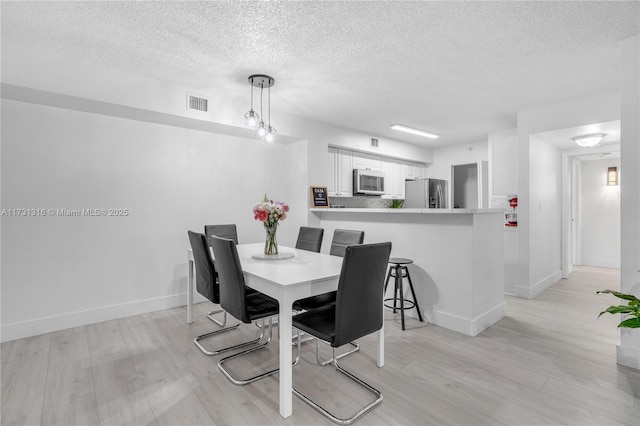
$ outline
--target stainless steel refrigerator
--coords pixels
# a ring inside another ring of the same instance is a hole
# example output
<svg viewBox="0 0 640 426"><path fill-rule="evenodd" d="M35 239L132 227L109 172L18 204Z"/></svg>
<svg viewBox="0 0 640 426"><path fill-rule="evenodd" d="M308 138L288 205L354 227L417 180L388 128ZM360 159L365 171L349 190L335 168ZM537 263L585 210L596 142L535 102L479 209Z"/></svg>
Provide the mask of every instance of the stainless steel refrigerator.
<svg viewBox="0 0 640 426"><path fill-rule="evenodd" d="M421 180L405 181L405 200L403 204L403 208L447 208L448 204L447 196L448 190L448 181L439 179L425 179Z"/></svg>

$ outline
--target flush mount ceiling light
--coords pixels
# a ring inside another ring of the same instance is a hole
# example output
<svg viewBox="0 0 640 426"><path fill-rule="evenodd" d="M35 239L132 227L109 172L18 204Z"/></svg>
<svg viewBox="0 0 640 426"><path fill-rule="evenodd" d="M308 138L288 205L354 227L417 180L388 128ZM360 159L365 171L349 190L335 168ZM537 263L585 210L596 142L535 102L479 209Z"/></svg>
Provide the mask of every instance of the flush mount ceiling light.
<svg viewBox="0 0 640 426"><path fill-rule="evenodd" d="M256 74L249 77L248 80L251 86L251 109L244 115L245 119L245 124L249 127L255 129L255 133L259 138L264 139L268 142L273 142L278 131L270 124L270 89L275 83L275 79L267 75ZM253 110L253 87L256 87L260 88L260 115ZM263 92L264 88L268 88L268 120L266 125L264 121L263 106Z"/></svg>
<svg viewBox="0 0 640 426"><path fill-rule="evenodd" d="M390 125L390 128L396 130L408 133L425 137L433 139L439 138L439 135L410 127L404 125L398 124L397 124Z"/></svg>
<svg viewBox="0 0 640 426"><path fill-rule="evenodd" d="M591 134L576 136L571 139L578 145L582 147L591 147L599 144L606 135L607 134L601 133L594 133L596 134Z"/></svg>

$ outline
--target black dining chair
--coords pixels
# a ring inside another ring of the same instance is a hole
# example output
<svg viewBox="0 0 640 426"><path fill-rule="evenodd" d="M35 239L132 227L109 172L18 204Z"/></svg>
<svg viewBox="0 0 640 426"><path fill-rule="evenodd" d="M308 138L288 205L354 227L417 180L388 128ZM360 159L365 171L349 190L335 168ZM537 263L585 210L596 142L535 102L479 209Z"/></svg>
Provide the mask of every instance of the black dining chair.
<svg viewBox="0 0 640 426"><path fill-rule="evenodd" d="M237 228L235 224L219 224L215 225L204 225L204 232L208 239L214 235L219 237L231 239L238 245L238 241Z"/></svg>
<svg viewBox="0 0 640 426"><path fill-rule="evenodd" d="M338 256L342 257L346 247L352 245L363 244L364 240L364 231L337 229L334 232L330 249L330 255ZM294 302L293 307L295 311L300 311L316 309L336 302L336 291L326 293L298 300ZM342 358L359 350L359 346L356 342L351 342L353 349L338 356L338 358ZM323 365L328 365L332 360L321 361L320 356L319 346L317 346L316 356L318 364ZM304 342L309 341L307 338Z"/></svg>
<svg viewBox="0 0 640 426"><path fill-rule="evenodd" d="M212 236L209 240L213 249L220 280L220 302L223 309L238 320L248 324L255 320L262 320L262 332L258 341L253 341L234 346L234 348L257 342L264 336L265 327L268 319L269 328L267 340L251 348L223 358L218 363L218 367L231 382L238 385L244 385L279 372L279 368L267 371L250 378L244 379L234 377L223 365L230 360L264 348L270 341L272 337L272 317L278 315L279 311L278 301L258 291L249 292L245 284L242 268L234 240ZM298 344L297 358L293 362L294 366L300 358L300 345Z"/></svg>
<svg viewBox="0 0 640 426"><path fill-rule="evenodd" d="M350 424L382 402L383 397L381 392L346 370L339 365L335 349L357 339L380 330L383 324L383 294L385 274L391 250L391 242L349 246L345 250L335 303L317 309L304 312L293 317L293 326L298 329L330 344L333 351L332 362L337 370L375 394L377 399L348 418L338 418L295 387L292 388L295 394L336 423ZM324 394L331 394L325 389Z"/></svg>
<svg viewBox="0 0 640 426"><path fill-rule="evenodd" d="M325 230L321 228L300 226L299 232L296 243L295 248L314 252L319 253L321 249L324 231Z"/></svg>
<svg viewBox="0 0 640 426"><path fill-rule="evenodd" d="M333 236L329 254L337 256L343 256L344 251L346 247L356 244L363 244L364 240L364 231L349 230L341 229L335 229Z"/></svg>
<svg viewBox="0 0 640 426"><path fill-rule="evenodd" d="M215 304L220 304L219 289L219 283L216 275L207 240L204 234L188 231L188 235L193 254L196 271L196 288L198 292L207 299ZM229 327L225 327L227 319L226 311L221 309L208 312L207 317L222 328L196 337L194 340L195 345L206 355L215 355L221 353L220 351L210 351L206 349L201 345L200 341L208 337L237 328L239 324ZM221 321L213 317L213 315L223 312L223 319Z"/></svg>
<svg viewBox="0 0 640 426"><path fill-rule="evenodd" d="M363 244L364 238L364 231L337 229L334 232L330 250L330 255L338 256L342 257L345 249L347 246L359 244ZM336 297L336 292L334 291L299 300L294 303L294 308L297 310L309 310L321 307L331 303L335 303Z"/></svg>

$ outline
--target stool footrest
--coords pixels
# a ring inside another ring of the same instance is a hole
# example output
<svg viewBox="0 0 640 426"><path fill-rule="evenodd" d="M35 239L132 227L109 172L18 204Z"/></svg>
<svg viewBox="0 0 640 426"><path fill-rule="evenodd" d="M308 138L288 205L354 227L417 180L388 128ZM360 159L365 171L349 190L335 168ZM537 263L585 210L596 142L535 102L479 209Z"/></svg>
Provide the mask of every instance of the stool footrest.
<svg viewBox="0 0 640 426"><path fill-rule="evenodd" d="M407 310L412 309L416 306L414 301L398 298L387 298L383 301L385 302L392 301L396 302L396 301L401 303L403 304L402 309ZM391 309L401 309L401 307L399 306L390 306L385 303L384 302L384 306Z"/></svg>

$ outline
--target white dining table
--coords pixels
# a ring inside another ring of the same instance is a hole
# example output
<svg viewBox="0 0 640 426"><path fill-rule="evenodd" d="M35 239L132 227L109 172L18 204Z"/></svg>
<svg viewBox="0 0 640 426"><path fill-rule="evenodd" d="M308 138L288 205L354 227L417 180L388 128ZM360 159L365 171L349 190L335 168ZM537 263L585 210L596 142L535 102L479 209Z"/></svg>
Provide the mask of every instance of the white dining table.
<svg viewBox="0 0 640 426"><path fill-rule="evenodd" d="M279 246L279 252L293 254L289 259L266 260L254 258L263 252L264 243L255 244L238 244L237 248L244 275L246 285L277 300L279 304L279 385L279 412L282 417L289 417L292 413L292 333L293 301L336 290L343 258L326 254ZM188 289L187 322L191 324L194 286L194 264L192 252L188 248ZM384 364L384 325L377 333L377 365L381 368Z"/></svg>

